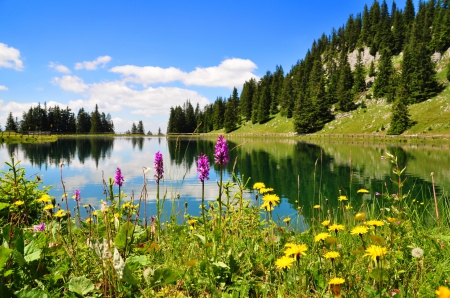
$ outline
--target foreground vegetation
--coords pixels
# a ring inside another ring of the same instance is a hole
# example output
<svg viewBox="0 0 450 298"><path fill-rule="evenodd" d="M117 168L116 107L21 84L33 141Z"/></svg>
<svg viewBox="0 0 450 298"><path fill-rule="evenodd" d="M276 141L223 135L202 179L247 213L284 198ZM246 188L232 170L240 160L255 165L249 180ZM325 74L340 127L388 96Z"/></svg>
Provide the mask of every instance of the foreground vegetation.
<svg viewBox="0 0 450 298"><path fill-rule="evenodd" d="M215 147L214 162L220 173L216 200L206 202L202 194L202 211L199 217L186 205L180 210L178 198L165 198L159 190L164 180L163 156L158 152L155 157L155 171L143 168L144 185L140 196L126 195L121 189L125 180L118 167L114 177L104 181L101 208L83 204L82 194L77 189L71 194L63 185L63 164L60 172L64 192L55 199L48 195L49 187L44 187L39 177L28 177L14 156L8 164L9 170L1 174L0 201L0 291L3 297L305 297L437 297L448 297L448 281L450 276L449 227L450 211L447 197L412 198L403 186L405 177L394 156L388 155L382 158L392 165L393 177L385 183L397 185L396 193L388 193L388 187L379 193L361 188L356 198L344 187L337 198L324 198L319 193L305 206L298 205L292 214L283 218L275 218L276 209L283 203L274 190L262 182L250 182L249 178L233 175L232 181L222 181L222 170L229 161L227 144L221 136ZM203 194L205 180L209 179L210 164L208 156L198 153L198 172ZM155 215L146 211L149 187L157 187ZM161 209L165 199L171 199L174 204L171 211ZM255 200L247 201L243 193L251 189ZM305 208L310 208L311 218L303 217ZM147 177L154 177L156 183L147 184ZM74 201L75 209L69 208L69 200Z"/></svg>

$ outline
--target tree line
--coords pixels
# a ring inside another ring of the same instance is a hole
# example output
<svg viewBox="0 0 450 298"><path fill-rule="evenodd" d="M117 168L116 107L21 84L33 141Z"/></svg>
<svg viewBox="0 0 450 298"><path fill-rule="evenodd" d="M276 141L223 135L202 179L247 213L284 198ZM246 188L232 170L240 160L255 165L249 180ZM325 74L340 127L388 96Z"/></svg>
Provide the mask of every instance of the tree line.
<svg viewBox="0 0 450 298"><path fill-rule="evenodd" d="M10 112L6 122L5 129L7 131L23 132L30 131L34 132L39 131L49 131L55 133L79 133L83 134L92 133L114 133L114 125L109 113L99 112L98 105L95 106L95 110L91 113L87 112L84 108L80 108L76 116L69 107L63 109L56 105L53 107L47 107L45 102L43 108L40 103L36 106L32 107L31 106L27 112L23 112L22 119L14 118L11 112Z"/></svg>
<svg viewBox="0 0 450 298"><path fill-rule="evenodd" d="M214 103L207 105L202 110L197 106L195 111L188 100L183 106L171 107L167 133L203 132L221 129L229 132L239 127L242 122L263 123L278 113L289 118L293 118L295 130L299 133L311 133L321 130L327 122L333 120L336 112L347 112L355 109L360 105L364 106L364 100L383 98L393 106L389 134L400 134L412 125L408 110L409 105L422 102L442 91L443 87L436 79L435 63L430 58L435 51L441 53L450 47L450 0L431 0L419 3L417 13L412 0L407 0L403 10L398 8L394 1L389 9L386 1L380 2L375 0L370 8L365 4L362 14L350 15L345 25L337 29L333 28L329 35L324 34L313 42L305 57L297 62L286 74L281 66L277 66L274 72L267 71L265 75L257 81L253 78L244 83L239 97L236 88L228 98L217 97ZM366 48L374 58L378 54L379 58L368 64L363 64L362 55ZM356 53L356 63L351 67L349 60L349 53ZM402 52L402 63L394 65L393 58ZM368 92L373 81L372 92Z"/></svg>

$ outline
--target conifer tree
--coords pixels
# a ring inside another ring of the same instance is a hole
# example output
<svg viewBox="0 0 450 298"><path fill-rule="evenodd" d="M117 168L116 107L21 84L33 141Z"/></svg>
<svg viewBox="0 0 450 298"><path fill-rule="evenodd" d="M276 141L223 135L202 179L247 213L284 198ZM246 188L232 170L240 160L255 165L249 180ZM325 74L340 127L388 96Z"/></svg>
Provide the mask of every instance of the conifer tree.
<svg viewBox="0 0 450 298"><path fill-rule="evenodd" d="M245 120L245 121L249 121L251 120L252 110L252 102L253 94L255 90L256 86L256 82L254 78L251 78L250 80L244 83L240 98L239 109L239 111L241 115Z"/></svg>
<svg viewBox="0 0 450 298"><path fill-rule="evenodd" d="M17 132L18 128L16 123L12 114L12 112L10 112L7 119L5 127L5 131L12 131Z"/></svg>
<svg viewBox="0 0 450 298"><path fill-rule="evenodd" d="M274 72L273 77L271 85L271 99L272 99L270 108L270 112L271 114L275 114L279 112L278 107L279 103L280 104L282 92L284 77L284 72L282 66L277 65L275 73Z"/></svg>
<svg viewBox="0 0 450 298"><path fill-rule="evenodd" d="M236 109L235 103L233 101L232 97L230 97L225 105L224 122L223 127L226 133L228 133L236 129L237 128L238 116Z"/></svg>
<svg viewBox="0 0 450 298"><path fill-rule="evenodd" d="M92 134L99 133L101 130L101 123L100 114L98 110L98 106L96 103L95 110L91 116L91 122L90 133Z"/></svg>
<svg viewBox="0 0 450 298"><path fill-rule="evenodd" d="M369 66L369 68L368 73L369 77L373 77L376 76L376 73L374 60L372 60Z"/></svg>
<svg viewBox="0 0 450 298"><path fill-rule="evenodd" d="M362 24L361 33L359 37L359 41L358 42L360 46L370 46L371 42L371 28L370 17L368 8L367 4L365 4L362 17Z"/></svg>
<svg viewBox="0 0 450 298"><path fill-rule="evenodd" d="M394 68L392 64L392 55L389 49L387 48L382 50L380 59L378 65L378 72L374 82L373 90L375 98L379 98L385 96L390 92L392 76L394 72Z"/></svg>
<svg viewBox="0 0 450 298"><path fill-rule="evenodd" d="M361 52L358 52L357 61L355 65L354 74L353 72L354 77L354 81L353 88L354 93L359 93L365 91L366 87L365 78L365 71L363 63L362 64Z"/></svg>
<svg viewBox="0 0 450 298"><path fill-rule="evenodd" d="M410 119L409 110L408 112L407 94L404 89L399 90L400 95L392 106L392 113L390 126L387 132L388 135L397 135L401 134L408 129L412 125L412 121Z"/></svg>
<svg viewBox="0 0 450 298"><path fill-rule="evenodd" d="M288 73L284 79L283 86L282 94L280 102L281 110L281 115L290 118L293 116L294 102L295 102L294 98L293 81L294 77L293 76L290 71L290 73Z"/></svg>
<svg viewBox="0 0 450 298"><path fill-rule="evenodd" d="M339 77L336 94L338 101L336 105L339 110L345 111L349 111L355 108L355 105L353 101L352 89L353 87L353 78L346 54L342 52L341 55L339 67Z"/></svg>

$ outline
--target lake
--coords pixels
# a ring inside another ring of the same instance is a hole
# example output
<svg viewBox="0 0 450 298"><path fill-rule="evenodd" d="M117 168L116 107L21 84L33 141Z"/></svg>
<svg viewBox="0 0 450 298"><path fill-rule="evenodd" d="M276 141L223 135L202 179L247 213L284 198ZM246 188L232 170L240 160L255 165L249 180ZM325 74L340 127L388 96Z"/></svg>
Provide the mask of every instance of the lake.
<svg viewBox="0 0 450 298"><path fill-rule="evenodd" d="M382 199L376 193L395 193L396 189L390 179L395 177L392 173L393 164L382 158L387 152L397 155L400 167L406 166L405 190L410 192L410 198L427 205L432 203L432 183L430 173L434 172L437 197L447 197L450 186L450 158L448 146L353 144L347 141L308 143L292 139L246 138L227 139L230 150L230 162L224 172L224 181L230 179L233 168L237 176L243 176L245 181L250 177L249 188L256 182L264 182L267 187L272 187L283 201L274 211L274 219L295 215L299 206L303 208L303 215L309 218L313 205L319 203L319 198L328 198L331 206L337 206L339 194L346 195L351 201L352 206L356 206L366 199ZM163 154L164 166L164 179L161 183L161 198L165 196L166 219L174 206L179 220L183 217L187 202L187 213L196 216L200 214L201 184L198 179L196 157L204 152L213 164L215 139L169 139L154 137L118 137L112 138L63 138L54 143L32 144L0 144L1 170L8 171L6 164L13 152L21 161L21 165L26 169L27 177L38 175L45 185L53 185L49 195L55 196L60 203L63 192L61 176L70 198L76 189L81 190L82 204L89 204L100 209L100 201L106 197L102 185L102 176L107 182L109 177L114 178L117 167L121 168L125 181L122 189L129 199L136 201L143 197L142 192L144 184L143 166L151 169L147 174L147 216L155 214L156 183L153 178L155 153L159 151ZM219 169L217 165L212 167L209 180L205 182L205 199L209 201L217 200ZM244 194L256 204L260 204L255 199L255 193L249 190ZM356 193L361 187L370 190L369 194L363 195ZM70 207L75 207L75 201L69 199ZM143 204L141 204L141 217L143 214ZM64 165L60 171L60 163Z"/></svg>

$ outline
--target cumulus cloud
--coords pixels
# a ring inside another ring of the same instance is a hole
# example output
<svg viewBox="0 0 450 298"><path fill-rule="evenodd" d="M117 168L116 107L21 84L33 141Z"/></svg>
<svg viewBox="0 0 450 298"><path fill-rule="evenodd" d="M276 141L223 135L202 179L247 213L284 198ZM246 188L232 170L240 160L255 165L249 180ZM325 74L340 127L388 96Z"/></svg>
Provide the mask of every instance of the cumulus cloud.
<svg viewBox="0 0 450 298"><path fill-rule="evenodd" d="M58 85L63 89L67 91L69 91L77 93L81 93L85 91L88 87L89 86L85 84L82 79L76 76L73 76L67 75L60 78L58 77L53 78L52 83Z"/></svg>
<svg viewBox="0 0 450 298"><path fill-rule="evenodd" d="M125 81L134 82L144 85L159 83L166 83L176 81L180 81L187 85L192 85L214 87L227 87L231 89L236 86L242 86L244 82L253 78L258 79L258 77L252 73L258 67L249 59L231 58L223 61L217 66L203 68L197 67L194 71L188 72L184 72L174 67L164 68L149 66L142 67L131 65L117 66L110 69L111 72L121 74Z"/></svg>
<svg viewBox="0 0 450 298"><path fill-rule="evenodd" d="M71 73L71 71L66 66L52 62L50 62L49 65L49 67L54 69L59 72L64 73Z"/></svg>
<svg viewBox="0 0 450 298"><path fill-rule="evenodd" d="M91 61L89 61L79 62L75 64L75 69L78 70L82 69L91 70L95 70L97 69L99 65L103 68L107 63L111 61L112 58L109 56L101 56L96 59L97 60Z"/></svg>
<svg viewBox="0 0 450 298"><path fill-rule="evenodd" d="M0 43L0 67L11 68L12 68L19 71L23 69L23 64L21 60L20 59L20 51L12 47L8 47L6 44Z"/></svg>
<svg viewBox="0 0 450 298"><path fill-rule="evenodd" d="M2 85L0 85L0 91L7 91L8 89L6 86Z"/></svg>

